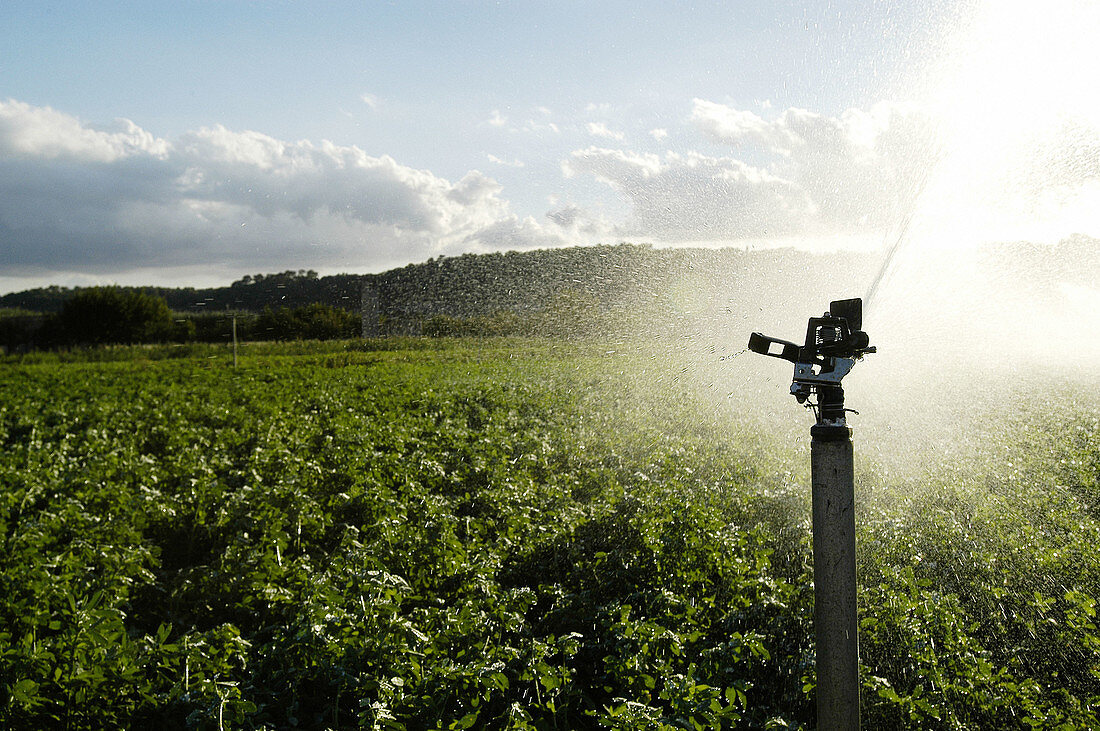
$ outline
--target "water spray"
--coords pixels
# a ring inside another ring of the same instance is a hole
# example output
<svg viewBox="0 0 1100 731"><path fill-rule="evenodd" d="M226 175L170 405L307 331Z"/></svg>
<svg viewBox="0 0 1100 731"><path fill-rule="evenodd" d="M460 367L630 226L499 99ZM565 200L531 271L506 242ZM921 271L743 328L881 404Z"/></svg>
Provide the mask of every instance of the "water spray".
<svg viewBox="0 0 1100 731"><path fill-rule="evenodd" d="M841 381L864 355L877 351L862 328L862 299L855 298L830 302L830 309L821 317L809 317L804 346L770 337L753 331L747 347L754 352L790 361L794 364L791 392L798 402L813 409L817 421L811 429L812 519L815 594L814 609L816 649L818 729L851 731L859 728L858 629L856 611L856 584L853 451Z"/></svg>

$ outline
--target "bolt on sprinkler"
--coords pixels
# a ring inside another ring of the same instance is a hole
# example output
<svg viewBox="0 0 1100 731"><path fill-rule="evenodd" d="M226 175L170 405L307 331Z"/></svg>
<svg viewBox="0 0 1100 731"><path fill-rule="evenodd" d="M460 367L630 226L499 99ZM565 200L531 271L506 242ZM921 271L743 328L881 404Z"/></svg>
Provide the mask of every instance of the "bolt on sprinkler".
<svg viewBox="0 0 1100 731"><path fill-rule="evenodd" d="M813 408L817 422L811 429L812 519L815 594L814 604L817 683L817 727L825 731L859 729L858 626L856 612L856 587L853 453L850 430L846 424L842 380L865 354L876 352L862 328L862 299L856 298L830 302L830 309L821 317L809 317L804 346L752 332L747 346L751 351L793 362L794 370L791 392L799 403ZM817 403L808 401L815 394Z"/></svg>

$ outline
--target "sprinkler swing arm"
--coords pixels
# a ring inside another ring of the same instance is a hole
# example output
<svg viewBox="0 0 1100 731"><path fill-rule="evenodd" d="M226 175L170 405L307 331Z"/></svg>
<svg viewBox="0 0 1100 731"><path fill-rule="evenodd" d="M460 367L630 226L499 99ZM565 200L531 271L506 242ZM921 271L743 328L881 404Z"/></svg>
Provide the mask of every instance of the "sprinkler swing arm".
<svg viewBox="0 0 1100 731"><path fill-rule="evenodd" d="M854 298L830 302L830 310L822 316L809 318L804 345L771 337L758 332L751 333L748 345L750 351L785 360L795 364L791 392L800 404L805 404L813 392L818 395L817 413L818 424L844 426L843 393L840 382L865 354L876 352L876 348L869 345L869 337L862 330L862 299Z"/></svg>

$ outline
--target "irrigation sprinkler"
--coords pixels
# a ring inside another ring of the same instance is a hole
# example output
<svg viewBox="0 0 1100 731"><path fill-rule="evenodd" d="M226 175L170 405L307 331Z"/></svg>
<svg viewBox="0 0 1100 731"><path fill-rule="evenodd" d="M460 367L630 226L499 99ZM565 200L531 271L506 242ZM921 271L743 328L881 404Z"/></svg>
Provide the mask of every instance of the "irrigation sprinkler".
<svg viewBox="0 0 1100 731"><path fill-rule="evenodd" d="M859 729L858 629L856 611L856 585L853 452L850 430L846 424L842 380L865 354L876 352L862 328L862 302L861 298L833 301L824 316L809 318L804 346L752 332L747 347L754 352L790 361L795 365L791 391L799 403L812 408L817 422L811 429L812 522L815 594L814 611L816 650L818 728L828 731Z"/></svg>

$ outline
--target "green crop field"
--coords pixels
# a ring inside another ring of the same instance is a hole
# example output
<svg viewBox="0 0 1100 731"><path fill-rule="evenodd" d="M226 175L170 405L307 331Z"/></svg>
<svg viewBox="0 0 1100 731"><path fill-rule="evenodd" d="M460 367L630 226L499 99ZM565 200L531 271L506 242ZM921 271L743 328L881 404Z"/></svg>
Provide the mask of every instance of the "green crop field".
<svg viewBox="0 0 1100 731"><path fill-rule="evenodd" d="M0 728L538 728L813 728L814 674L808 483L805 449L759 430L749 407L698 385L707 379L669 353L580 342L410 341L245 347L237 369L224 348L106 350L0 361ZM1100 577L1100 410L1086 388L1061 382L1006 395L972 459L899 472L862 460L857 483L863 724L870 729L1094 728L1100 726L1100 638L1095 609Z"/></svg>

